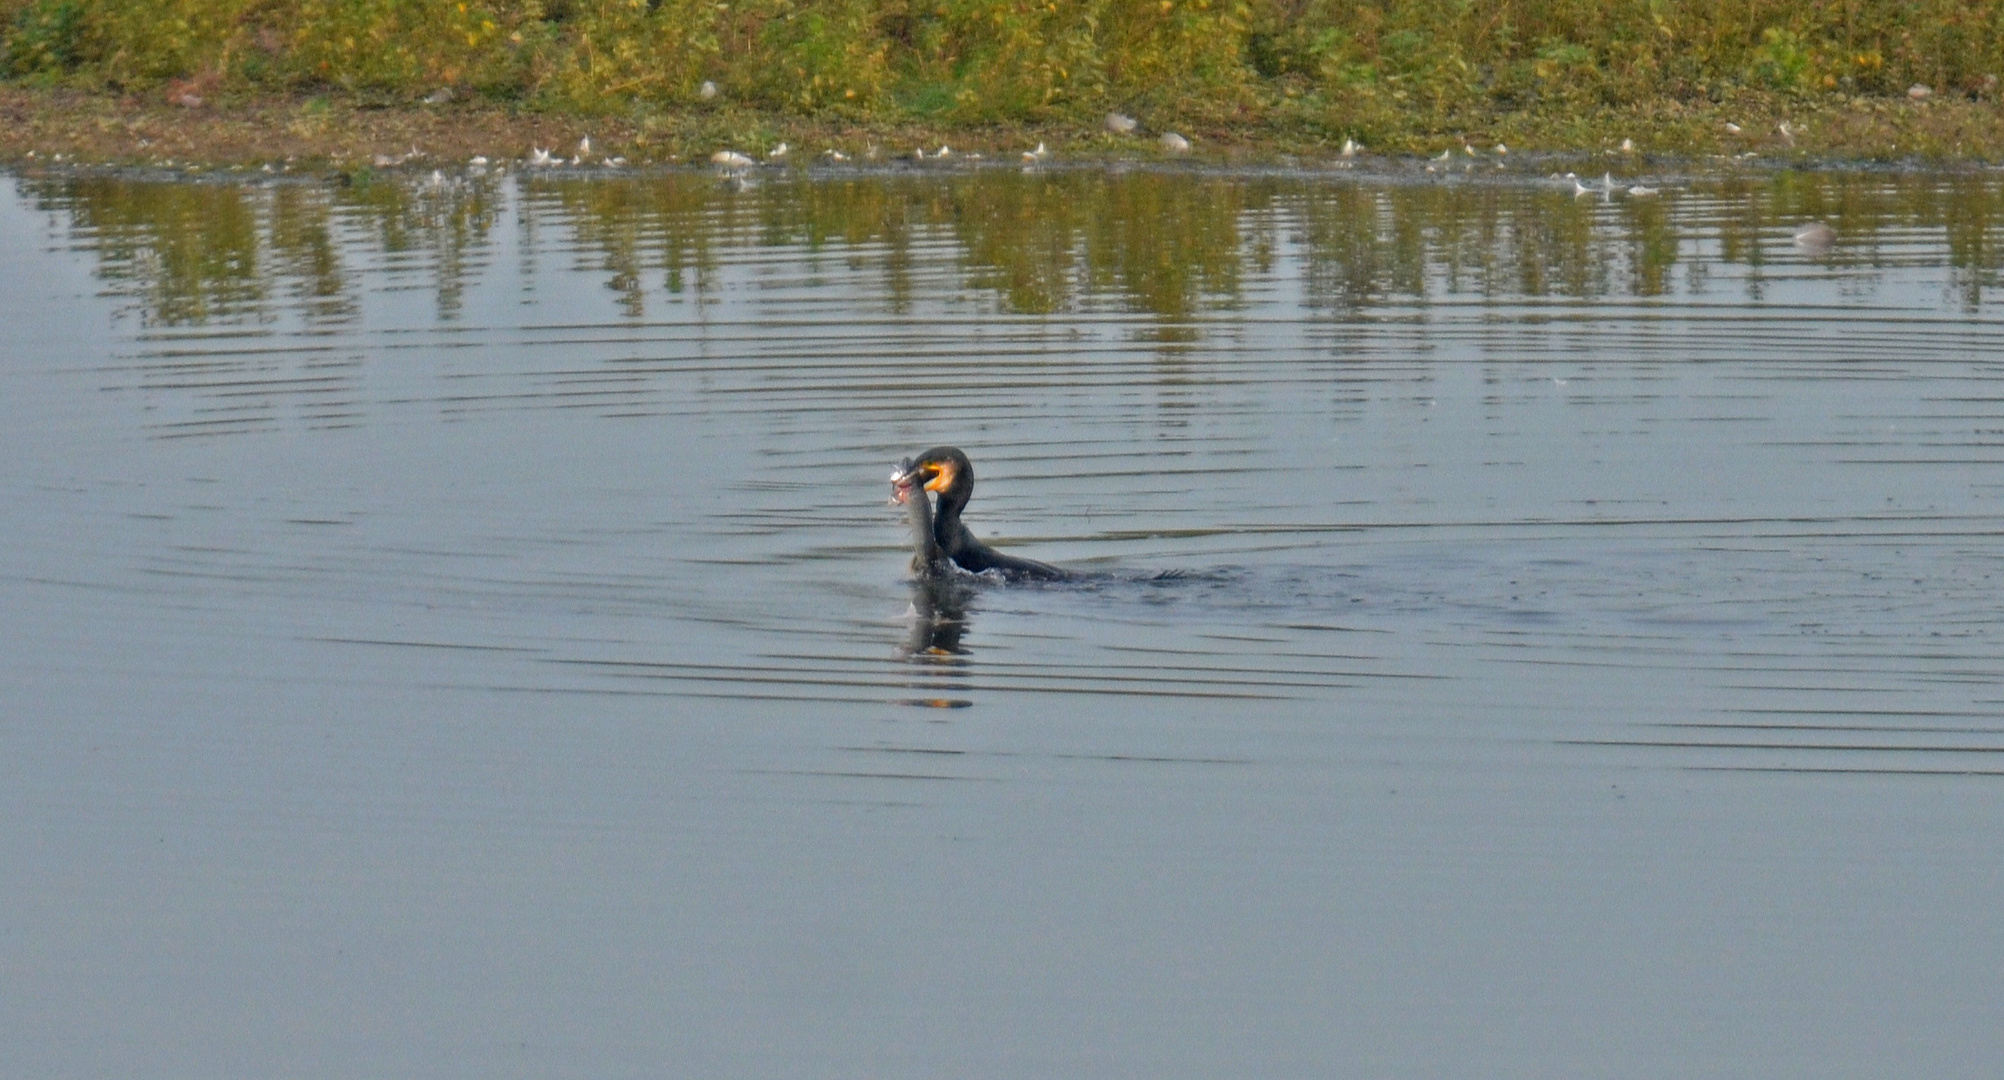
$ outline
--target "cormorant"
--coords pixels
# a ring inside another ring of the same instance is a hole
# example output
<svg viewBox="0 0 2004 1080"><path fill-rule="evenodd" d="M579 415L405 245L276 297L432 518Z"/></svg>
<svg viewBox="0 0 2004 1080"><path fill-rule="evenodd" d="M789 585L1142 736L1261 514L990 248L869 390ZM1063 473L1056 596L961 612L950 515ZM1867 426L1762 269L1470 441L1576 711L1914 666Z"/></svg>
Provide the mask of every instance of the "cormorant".
<svg viewBox="0 0 2004 1080"><path fill-rule="evenodd" d="M924 491L938 494L937 512L931 514L931 545L919 538L914 561L914 570L923 576L940 556L972 574L993 570L1011 580L1061 580L1071 576L1068 572L1041 562L1002 554L975 539L960 517L971 496L975 479L970 461L960 449L937 446L902 464L892 480L894 502L925 501ZM919 528L920 510L912 507L914 528Z"/></svg>

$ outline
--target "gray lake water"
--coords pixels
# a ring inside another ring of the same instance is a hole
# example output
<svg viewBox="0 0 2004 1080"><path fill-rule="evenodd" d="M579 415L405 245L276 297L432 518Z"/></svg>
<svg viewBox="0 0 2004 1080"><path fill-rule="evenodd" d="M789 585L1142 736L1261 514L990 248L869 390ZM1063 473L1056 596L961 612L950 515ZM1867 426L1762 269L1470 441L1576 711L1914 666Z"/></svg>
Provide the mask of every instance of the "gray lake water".
<svg viewBox="0 0 2004 1080"><path fill-rule="evenodd" d="M28 1077L1524 1077L1994 1077L2004 1070L2004 181L1986 176L1780 173L1669 182L1657 198L1576 196L1539 175L1441 181L1413 171L1241 174L1003 170L772 178L747 187L706 175L373 177L348 186L12 174L0 221L0 1075ZM968 587L963 610L919 616L886 478L896 459L942 442L965 448L980 474L969 523L1006 550L1089 572L1077 585ZM1801 250L1794 229L1820 219L1839 230L1835 248Z"/></svg>

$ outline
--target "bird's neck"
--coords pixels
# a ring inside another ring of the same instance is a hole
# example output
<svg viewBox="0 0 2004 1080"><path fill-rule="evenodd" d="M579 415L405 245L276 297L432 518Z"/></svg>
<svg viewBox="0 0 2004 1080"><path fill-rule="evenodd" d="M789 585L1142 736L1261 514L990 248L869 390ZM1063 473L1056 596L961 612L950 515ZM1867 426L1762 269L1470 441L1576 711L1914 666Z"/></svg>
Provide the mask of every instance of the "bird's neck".
<svg viewBox="0 0 2004 1080"><path fill-rule="evenodd" d="M942 520L958 517L971 498L971 484L949 488L938 493L938 517Z"/></svg>
<svg viewBox="0 0 2004 1080"><path fill-rule="evenodd" d="M971 497L971 490L963 488L939 492L937 511L933 526L933 532L942 546L952 550L952 540L964 529L960 520L962 511Z"/></svg>

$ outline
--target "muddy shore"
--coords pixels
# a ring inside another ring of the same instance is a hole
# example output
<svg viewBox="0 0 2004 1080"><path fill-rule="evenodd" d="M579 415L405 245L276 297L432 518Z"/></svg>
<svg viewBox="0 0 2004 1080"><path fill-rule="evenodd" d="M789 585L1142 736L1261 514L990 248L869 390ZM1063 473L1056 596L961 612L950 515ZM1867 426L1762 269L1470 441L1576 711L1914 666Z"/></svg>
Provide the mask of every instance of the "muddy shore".
<svg viewBox="0 0 2004 1080"><path fill-rule="evenodd" d="M799 165L833 150L854 159L909 157L916 148L949 145L958 153L1010 159L1041 142L1057 154L1075 157L1142 158L1177 156L1146 123L1129 135L1086 126L955 128L857 125L729 107L597 117L534 111L480 101L380 105L331 97L239 97L185 105L151 97L0 86L0 161L175 167L282 166L345 169L526 158L539 147L569 159L589 137L589 157L601 164L618 158L635 166L702 162L725 147L763 158L785 143L784 161ZM1750 94L1721 103L1660 102L1591 114L1499 113L1468 117L1465 123L1415 124L1381 137L1371 152L1416 155L1469 148L1586 157L1636 155L1638 160L1730 157L1778 165L1822 163L1988 164L2004 159L2004 111L1996 103L1963 99L1828 98L1805 101ZM1343 142L1327 121L1277 115L1183 131L1194 159L1231 162L1335 156Z"/></svg>

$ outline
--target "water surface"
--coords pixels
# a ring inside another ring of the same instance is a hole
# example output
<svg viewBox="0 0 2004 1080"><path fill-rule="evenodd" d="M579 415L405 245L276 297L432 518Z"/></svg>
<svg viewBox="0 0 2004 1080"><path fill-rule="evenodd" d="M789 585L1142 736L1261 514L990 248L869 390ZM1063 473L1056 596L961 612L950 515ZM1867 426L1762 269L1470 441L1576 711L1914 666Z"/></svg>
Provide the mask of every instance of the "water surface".
<svg viewBox="0 0 2004 1080"><path fill-rule="evenodd" d="M0 972L0 1070L35 1076L1499 1076L1993 1076L2004 1061L1998 833L2004 822L2004 655L1995 610L2004 556L2004 184L1985 176L1767 174L1674 182L1656 199L1579 197L1542 177L1037 171L827 173L731 185L706 174L377 176L349 186L18 174L0 203L0 521ZM965 447L980 474L970 522L1006 549L1089 573L1077 586L971 589L944 613L913 589L885 478L896 459L941 442ZM1840 232L1828 252L1791 242L1814 219Z"/></svg>

